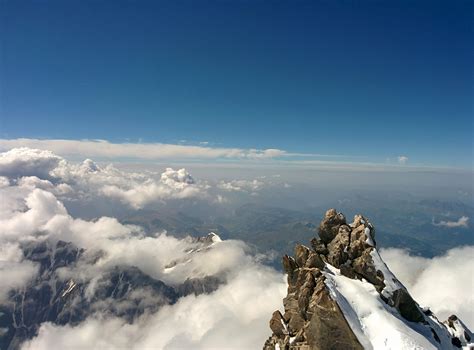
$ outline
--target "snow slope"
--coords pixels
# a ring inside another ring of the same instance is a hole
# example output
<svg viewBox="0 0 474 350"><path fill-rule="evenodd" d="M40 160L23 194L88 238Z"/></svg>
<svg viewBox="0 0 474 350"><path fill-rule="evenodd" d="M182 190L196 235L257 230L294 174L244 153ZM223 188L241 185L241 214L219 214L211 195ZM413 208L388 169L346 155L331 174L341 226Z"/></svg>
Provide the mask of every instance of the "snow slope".
<svg viewBox="0 0 474 350"><path fill-rule="evenodd" d="M341 275L339 269L327 264L324 273L326 280L326 284L330 291L331 295L336 301L357 338L366 349L380 350L384 349L388 350L439 349L457 349L452 344L448 332L434 317L430 317L427 325L407 321L400 316L396 309L388 305L383 301L373 285L367 281L348 278ZM429 327L435 330L441 342L436 341Z"/></svg>

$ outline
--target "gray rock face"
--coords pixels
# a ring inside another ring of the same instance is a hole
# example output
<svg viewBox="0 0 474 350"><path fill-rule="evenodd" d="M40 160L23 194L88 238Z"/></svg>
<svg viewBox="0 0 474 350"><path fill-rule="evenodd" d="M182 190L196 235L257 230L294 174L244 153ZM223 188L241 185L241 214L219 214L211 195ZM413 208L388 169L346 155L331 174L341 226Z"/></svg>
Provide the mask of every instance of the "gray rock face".
<svg viewBox="0 0 474 350"><path fill-rule="evenodd" d="M319 227L319 237L311 240L312 249L299 244L295 248L295 258L288 256L283 257L284 270L288 275L288 292L283 301L284 309L283 316L279 311L274 313L269 325L273 333L264 344L264 350L284 349L299 350L364 349L348 324L340 307L331 295L328 287L325 283L327 263L338 269L342 275L352 279L365 280L372 284L380 294L380 298L391 307L395 308L401 317L411 322L419 323L432 332L434 341L440 343L440 339L428 321L427 317L400 282L390 273L376 251L375 230L371 223L363 216L356 215L353 222L348 225L344 216L333 209L328 209ZM455 323L455 315L447 324L451 327L452 343L465 345L472 333L460 322ZM386 278L390 279L388 289ZM446 328L441 330L448 335ZM454 336L463 333L463 337ZM384 270L388 275L384 276Z"/></svg>

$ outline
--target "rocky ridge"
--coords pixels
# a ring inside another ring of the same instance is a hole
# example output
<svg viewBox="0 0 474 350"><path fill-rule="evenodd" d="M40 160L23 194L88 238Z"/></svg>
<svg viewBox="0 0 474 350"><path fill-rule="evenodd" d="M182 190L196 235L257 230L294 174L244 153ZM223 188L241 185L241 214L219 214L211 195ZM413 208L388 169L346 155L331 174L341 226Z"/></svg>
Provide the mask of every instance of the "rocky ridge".
<svg viewBox="0 0 474 350"><path fill-rule="evenodd" d="M283 256L283 265L288 281L288 292L283 301L284 314L277 310L273 314L269 324L273 333L264 344L264 350L286 349L290 350L359 349L457 349L469 344L473 335L462 322L454 315L442 324L430 310L421 308L398 279L392 274L381 258L376 248L375 230L372 224L362 215L356 215L352 223L348 224L344 215L331 208L326 213L319 226L319 238L312 238L310 247L299 244L295 247L294 257Z"/></svg>

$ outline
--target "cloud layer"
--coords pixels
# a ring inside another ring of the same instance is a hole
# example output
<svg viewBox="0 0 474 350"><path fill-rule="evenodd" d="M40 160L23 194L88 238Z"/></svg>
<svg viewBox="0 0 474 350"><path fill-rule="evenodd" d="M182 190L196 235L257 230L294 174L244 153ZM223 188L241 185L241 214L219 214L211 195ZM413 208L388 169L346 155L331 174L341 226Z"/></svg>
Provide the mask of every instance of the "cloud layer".
<svg viewBox="0 0 474 350"><path fill-rule="evenodd" d="M0 139L0 150L6 150L14 148L25 147L44 150L48 150L62 156L71 156L101 158L129 158L153 160L162 159L217 159L221 158L234 159L265 159L279 157L283 157L289 155L286 151L275 149L261 149L221 148L173 144L155 143L113 143L103 140L51 140L29 139Z"/></svg>
<svg viewBox="0 0 474 350"><path fill-rule="evenodd" d="M85 283L92 289L104 274L119 266L134 266L150 277L161 280L170 285L178 285L190 278L217 276L223 283L215 292L198 296L190 295L153 313L146 313L132 323L98 312L76 326L59 326L49 323L43 324L37 337L24 345L26 349L64 348L69 347L98 348L111 347L142 348L151 347L163 349L183 348L204 349L213 348L260 349L269 332L268 318L274 310L280 308L286 287L282 274L260 264L247 245L240 241L208 241L209 245L191 238L179 239L160 232L145 234L141 227L123 224L113 217L102 216L94 220L86 220L72 216L64 204L65 199L86 203L98 197L108 198L113 205L120 202L137 209L155 201L210 198L210 185L196 180L187 170L167 168L162 174L124 172L112 166L101 166L88 159L76 165L49 151L25 148L19 148L0 154L0 271L3 280L0 289L0 302L4 302L10 290L25 287L37 274L37 266L23 257L20 245L25 242L55 241L64 240L86 249L85 257L75 265L59 269L57 277L64 281L72 279ZM429 259L414 257L401 250L392 249L381 252L388 264L420 303L429 306L443 319L455 311L470 327L474 326L473 314L474 302L468 291L472 287L474 247L452 249L445 256ZM258 177L254 180L231 180L217 182L216 188L224 193L239 192L253 194L270 182ZM462 217L456 222L447 228L468 225L468 219ZM100 259L87 259L93 256L100 251ZM153 303L153 296L146 296L147 302Z"/></svg>
<svg viewBox="0 0 474 350"><path fill-rule="evenodd" d="M161 172L138 172L120 170L112 165L99 165L89 158L81 162L71 162L50 151L23 147L12 149L6 152L0 153L0 188L16 185L24 189L29 188L39 188L52 193L61 200L92 203L98 199L122 203L129 207L136 209L141 209L149 205L166 203L171 200L204 200L211 204L220 203L228 203L230 194L238 192L248 195L257 195L259 191L270 186L284 186L279 181L275 182L273 178L263 176L253 179L236 179L205 181L196 180L185 168L178 169L168 168Z"/></svg>
<svg viewBox="0 0 474 350"><path fill-rule="evenodd" d="M24 187L41 188L57 195L66 195L71 194L72 199L92 197L99 195L119 200L135 208L140 208L149 203L168 199L201 198L207 196L206 190L207 186L199 183L184 169L175 170L168 167L158 178L158 174L145 175L137 173L121 171L111 165L101 167L88 158L80 164L73 164L51 152L37 149L23 148L16 148L0 154L0 175L2 179L0 183L5 186L12 182Z"/></svg>
<svg viewBox="0 0 474 350"><path fill-rule="evenodd" d="M50 152L23 148L0 154L0 272L2 276L0 291L0 302L6 302L9 291L27 286L36 276L39 267L24 258L21 248L22 243L64 240L87 250L76 265L59 268L57 278L63 281L74 281L88 284L87 291L92 295L102 276L117 266L134 266L149 276L172 286L181 284L189 278L218 277L223 283L212 294L190 295L179 299L177 303L142 315L132 323L99 310L77 326L62 326L46 323L41 326L38 336L23 345L23 349L78 348L154 348L163 349L182 348L205 349L213 348L246 349L260 349L269 333L268 318L274 310L279 308L287 287L283 275L259 263L258 258L250 254L250 248L241 241L215 239L212 234L208 240L179 239L162 232L147 234L138 226L123 224L113 217L100 217L94 220L85 220L71 216L61 199L71 197L78 201L86 201L95 193L106 196L113 201L123 201L137 207L151 200L186 198L205 195L208 185L197 182L185 169L176 170L169 168L156 178L134 173L124 173L111 166L102 168L89 159L76 165ZM148 295L144 289L142 294L134 296L153 304L153 295Z"/></svg>
<svg viewBox="0 0 474 350"><path fill-rule="evenodd" d="M148 348L167 349L260 349L268 334L268 317L281 302L286 287L281 275L261 267L243 268L226 284L213 293L181 298L176 304L164 307L154 314L146 314L130 325L120 318L104 318L100 315L93 316L75 327L66 326L60 327L48 323L43 325L37 337L25 345L22 349L33 349L68 348L73 347L92 349L115 348L140 349Z"/></svg>
<svg viewBox="0 0 474 350"><path fill-rule="evenodd" d="M407 251L399 249L385 249L381 251L381 255L389 267L407 288L413 297L423 306L427 306L443 321L453 313L462 319L470 329L474 329L474 297L472 292L474 285L474 246L467 246L449 250L445 255L429 259L410 255Z"/></svg>
<svg viewBox="0 0 474 350"><path fill-rule="evenodd" d="M258 263L247 251L246 244L238 241L215 241L210 248L201 249L202 244L190 239L178 239L161 233L153 237L143 235L138 227L120 224L116 219L103 217L93 222L72 218L53 194L40 189L35 189L26 196L26 211L14 212L0 223L1 251L4 261L0 265L3 280L0 297L4 297L9 289L22 287L35 275L36 269L32 263L24 262L16 244L25 240L62 240L71 241L91 252L100 250L104 254L99 261L92 263L86 259L72 268L64 267L58 277L65 281L72 278L93 285L95 280L115 266L135 266L148 275L172 285L184 282L187 278L196 278L208 276L221 276L227 282L216 291L209 295L191 296L180 299L177 304L165 307L154 314L146 314L131 325L123 319L96 314L75 327L45 324L41 327L38 337L25 345L25 349L40 349L54 347L67 348L73 346L86 348L123 347L137 349L147 347L160 348L214 348L258 349L269 334L267 327L268 318L274 309L279 308L286 288L283 275Z"/></svg>

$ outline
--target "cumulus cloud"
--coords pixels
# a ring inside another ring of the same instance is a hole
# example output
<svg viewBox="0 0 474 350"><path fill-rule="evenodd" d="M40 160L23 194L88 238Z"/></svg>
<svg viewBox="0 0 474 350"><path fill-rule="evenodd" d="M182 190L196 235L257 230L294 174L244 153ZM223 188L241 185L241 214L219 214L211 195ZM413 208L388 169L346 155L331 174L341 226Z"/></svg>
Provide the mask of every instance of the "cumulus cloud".
<svg viewBox="0 0 474 350"><path fill-rule="evenodd" d="M170 285L178 285L190 278L201 278L207 276L218 276L222 283L217 290L210 294L184 296L175 304L166 306L153 313L147 312L132 323L98 310L83 322L75 326L60 326L49 323L42 324L37 337L24 344L23 349L64 348L74 347L93 348L183 348L206 349L211 348L258 349L269 335L268 318L275 309L281 308L281 301L285 293L286 285L282 274L260 264L243 242L231 240L222 241L212 234L205 241L190 238L180 239L161 233L147 235L137 226L122 224L114 218L104 217L90 221L72 217L58 197L51 191L53 183L32 176L18 178L15 183L0 189L0 196L7 197L9 205L1 215L0 226L0 271L2 275L2 285L0 289L0 301L4 300L10 290L24 286L37 274L37 267L24 258L19 246L23 241L61 240L71 242L80 247L86 248L86 253L75 265L62 267L57 272L57 277L64 281L72 279L88 284L87 292L92 293L100 276L117 266L134 266L153 278L161 280ZM163 185L184 190L196 182L186 171L167 169L160 179ZM101 170L92 163L86 162L74 170L101 176ZM137 292L152 302L152 297L143 290ZM95 252L100 252L95 259L89 259Z"/></svg>
<svg viewBox="0 0 474 350"><path fill-rule="evenodd" d="M469 217L465 216L461 216L457 221L443 221L443 220L437 223L433 221L433 225L436 226L438 226L450 228L459 228L457 227L467 228L469 223Z"/></svg>
<svg viewBox="0 0 474 350"><path fill-rule="evenodd" d="M121 171L111 165L103 167L88 159L79 164L71 163L49 151L44 151L36 149L20 148L10 150L0 154L0 188L15 184L21 187L30 188L40 188L60 196L69 196L74 199L81 198L92 198L99 195L117 199L135 208L140 208L149 203L168 199L199 198L206 197L207 185L198 182L184 169L175 170L168 167L159 178L137 173Z"/></svg>
<svg viewBox="0 0 474 350"><path fill-rule="evenodd" d="M193 178L184 168L177 170L168 167L161 175L160 181L156 181L148 179L131 187L125 189L116 185L105 185L100 192L106 196L118 198L136 208L140 208L144 205L158 199L161 200L175 198L180 199L204 196L206 186L198 186Z"/></svg>
<svg viewBox="0 0 474 350"><path fill-rule="evenodd" d="M263 149L217 148L200 146L182 145L158 143L113 143L103 140L51 140L29 139L24 138L20 139L0 139L0 149L3 150L20 147L25 147L44 150L48 150L62 156L72 156L102 158L125 158L148 159L214 159L223 158L246 159L257 159L281 157L289 155L286 151L275 149Z"/></svg>
<svg viewBox="0 0 474 350"><path fill-rule="evenodd" d="M47 150L32 149L23 147L9 150L8 152L0 153L0 175L12 178L16 178L24 176L36 176L40 178L50 178L50 171L57 167L61 159L60 157Z"/></svg>
<svg viewBox="0 0 474 350"><path fill-rule="evenodd" d="M0 242L19 242L50 238L58 240L72 241L79 246L96 247L100 247L104 239L113 239L126 236L140 229L131 225L122 225L114 218L103 217L95 221L89 221L72 218L68 213L62 202L59 201L52 193L37 188L29 192L24 199L20 196L15 198L10 198L10 202L17 209L4 212L0 221ZM8 196L8 192L2 191L0 195L4 197Z"/></svg>
<svg viewBox="0 0 474 350"><path fill-rule="evenodd" d="M101 252L101 259L92 263L86 260L73 268L64 268L61 273L64 279L72 278L91 279L115 266L127 265L137 267L149 276L173 284L179 284L190 278L197 278L220 275L225 277L237 269L255 265L248 247L241 241L229 240L224 241L208 239L208 245L192 238L180 239L161 233L146 236L140 227L133 225L124 225L114 218L103 217L90 221L71 217L62 203L50 192L37 188L27 193L25 198L15 198L11 201L24 201L24 206L18 204L16 209L3 214L0 223L0 244L13 244L29 241L51 240L73 242L76 246L84 248L91 252ZM4 191L0 195L5 195Z"/></svg>
<svg viewBox="0 0 474 350"><path fill-rule="evenodd" d="M51 152L37 149L19 148L0 153L0 188L16 185L24 189L30 189L39 188L54 194L61 200L91 202L99 197L112 200L117 200L135 209L141 209L151 204L165 202L169 200L197 199L206 200L212 203L224 203L228 201L223 193L239 192L251 195L255 195L266 186L276 185L273 178L267 178L224 180L214 183L210 186L207 181L198 181L184 168L179 169L167 168L160 174L151 172L141 173L120 170L112 165L101 166L89 158L80 163L71 162ZM289 184L280 184L283 188L289 187Z"/></svg>
<svg viewBox="0 0 474 350"><path fill-rule="evenodd" d="M398 163L403 165L407 163L408 161L408 157L406 156L400 155L402 156L399 156L397 157Z"/></svg>
<svg viewBox="0 0 474 350"><path fill-rule="evenodd" d="M474 245L450 249L445 255L435 257L431 259L410 255L406 250L396 249L385 249L381 251L383 259L394 273L408 289L412 296L423 306L428 306L442 321L454 313L463 320L470 329L474 328L474 298L472 291L474 284Z"/></svg>

